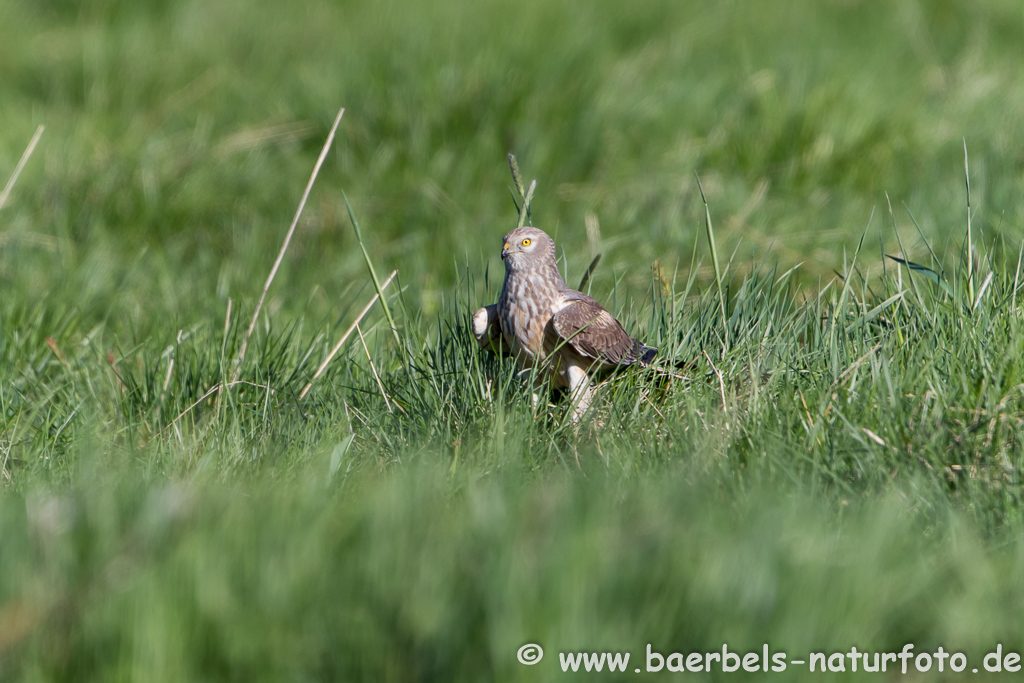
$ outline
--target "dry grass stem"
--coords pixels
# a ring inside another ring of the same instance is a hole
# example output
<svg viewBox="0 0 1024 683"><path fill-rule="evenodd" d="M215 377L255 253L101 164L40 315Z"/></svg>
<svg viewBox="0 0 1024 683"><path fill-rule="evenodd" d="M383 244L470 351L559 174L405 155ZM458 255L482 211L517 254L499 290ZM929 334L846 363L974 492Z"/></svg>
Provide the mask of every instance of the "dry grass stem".
<svg viewBox="0 0 1024 683"><path fill-rule="evenodd" d="M22 155L0 197L0 209L3 208L17 180L32 154L45 128L42 124L36 130L28 145Z"/></svg>
<svg viewBox="0 0 1024 683"><path fill-rule="evenodd" d="M720 392L723 410L728 411L724 382L724 378L722 373L715 365L711 358L706 351L702 351L711 368L716 375L719 381Z"/></svg>
<svg viewBox="0 0 1024 683"><path fill-rule="evenodd" d="M359 326L356 322L355 328L367 358L373 375L376 381L389 413L394 413L382 383L376 370Z"/></svg>
<svg viewBox="0 0 1024 683"><path fill-rule="evenodd" d="M255 327L267 293L275 277L293 236L309 195L332 143L345 110L341 108L338 113L312 172L282 246L269 274L250 323L242 342L232 382L238 378L247 350L247 346Z"/></svg>
<svg viewBox="0 0 1024 683"><path fill-rule="evenodd" d="M313 382L323 373L330 362L347 340L349 336L366 315L379 298L380 294L375 294L358 315L355 320L349 327L325 358L310 380L299 395L299 400L303 400L312 387ZM381 286L381 290L385 289L397 274L398 270L394 270Z"/></svg>
<svg viewBox="0 0 1024 683"><path fill-rule="evenodd" d="M226 341L230 328L231 315L233 302L231 298L228 298L226 310L225 322L224 327L224 337L225 341Z"/></svg>
<svg viewBox="0 0 1024 683"><path fill-rule="evenodd" d="M197 400L171 421L163 431L175 425L179 420L209 397L222 389L226 389L238 385L247 385L262 389L266 389L271 393L275 392L267 386L243 380L239 380L226 383L220 383L214 386L205 393Z"/></svg>

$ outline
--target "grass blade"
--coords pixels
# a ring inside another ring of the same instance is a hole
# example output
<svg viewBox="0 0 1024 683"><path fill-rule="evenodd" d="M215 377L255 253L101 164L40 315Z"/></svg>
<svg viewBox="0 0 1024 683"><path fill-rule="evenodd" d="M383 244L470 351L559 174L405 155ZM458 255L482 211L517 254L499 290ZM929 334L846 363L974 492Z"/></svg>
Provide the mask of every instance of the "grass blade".
<svg viewBox="0 0 1024 683"><path fill-rule="evenodd" d="M26 164L33 153L38 142L45 129L43 125L39 125L22 155L2 193L0 193L0 209L3 208L13 188Z"/></svg>
<svg viewBox="0 0 1024 683"><path fill-rule="evenodd" d="M343 199L359 245L363 255L376 291L388 322L397 344L402 351L403 362L408 366L407 354L399 336L387 299L383 295L383 288L377 276L363 239L360 227L346 195L343 192Z"/></svg>
<svg viewBox="0 0 1024 683"><path fill-rule="evenodd" d="M237 379L248 348L248 343L253 332L268 291L283 260L313 186L334 139L337 129L346 109L341 108L336 117L309 179L281 248L268 276L258 302L249 326L242 342L233 377L233 381Z"/></svg>
<svg viewBox="0 0 1024 683"><path fill-rule="evenodd" d="M699 176L695 173L697 182L703 204L705 209L706 231L711 253L716 280L716 284L726 344L728 347L729 339L729 334L722 280L722 276L720 268L712 223L708 203Z"/></svg>

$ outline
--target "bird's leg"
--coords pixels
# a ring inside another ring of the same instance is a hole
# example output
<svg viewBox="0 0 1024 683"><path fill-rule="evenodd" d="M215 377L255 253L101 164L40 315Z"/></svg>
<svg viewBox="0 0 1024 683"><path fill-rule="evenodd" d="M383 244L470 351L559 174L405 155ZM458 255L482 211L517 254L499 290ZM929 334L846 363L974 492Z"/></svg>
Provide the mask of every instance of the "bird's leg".
<svg viewBox="0 0 1024 683"><path fill-rule="evenodd" d="M500 355L507 355L511 352L501 333L497 303L478 309L474 314L472 318L473 333L481 350L487 350Z"/></svg>
<svg viewBox="0 0 1024 683"><path fill-rule="evenodd" d="M474 335L482 349L489 343L488 327L497 319L496 304L478 309L473 315L472 322Z"/></svg>
<svg viewBox="0 0 1024 683"><path fill-rule="evenodd" d="M589 377L585 370L577 365L570 364L567 369L574 423L579 422L588 410L593 396L593 390L590 383Z"/></svg>
<svg viewBox="0 0 1024 683"><path fill-rule="evenodd" d="M544 374L539 372L534 374L533 383L532 404L535 411L538 407L540 402L540 394L543 390L545 381L547 379Z"/></svg>

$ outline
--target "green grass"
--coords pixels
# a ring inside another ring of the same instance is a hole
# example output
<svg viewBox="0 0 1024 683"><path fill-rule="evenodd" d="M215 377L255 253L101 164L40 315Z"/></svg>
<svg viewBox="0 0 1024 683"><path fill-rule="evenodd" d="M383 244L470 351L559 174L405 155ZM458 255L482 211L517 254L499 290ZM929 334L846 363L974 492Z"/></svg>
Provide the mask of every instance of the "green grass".
<svg viewBox="0 0 1024 683"><path fill-rule="evenodd" d="M47 128L0 217L0 678L5 680L526 680L559 678L558 652L590 650L672 652L773 649L799 654L859 650L965 651L975 667L994 646L1021 651L1024 328L1018 306L1022 233L1019 38L1024 21L1016 2L646 3L300 2L15 2L0 5L0 180L8 177L38 124ZM568 283L574 285L599 251L603 255L587 286L641 339L662 349L663 364L611 377L579 430L556 395L535 408L511 361L479 353L468 326L471 311L497 299L500 237L517 223L505 155L512 150L536 187L532 220L557 238ZM338 107L347 114L260 315L243 364L235 364L264 282ZM324 356L375 292L361 245L378 275L400 271L386 295L395 328L376 305L354 334L305 398L298 398ZM515 660L525 642L542 643L546 659L530 669Z"/></svg>

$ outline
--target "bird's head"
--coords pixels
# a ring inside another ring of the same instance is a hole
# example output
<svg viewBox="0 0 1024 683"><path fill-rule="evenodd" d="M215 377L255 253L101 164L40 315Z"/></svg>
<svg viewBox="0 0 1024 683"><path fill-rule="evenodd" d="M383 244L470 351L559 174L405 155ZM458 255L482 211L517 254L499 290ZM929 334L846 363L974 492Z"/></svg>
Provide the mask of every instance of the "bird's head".
<svg viewBox="0 0 1024 683"><path fill-rule="evenodd" d="M534 227L527 226L516 229L505 235L501 255L508 269L521 270L543 266L554 265L556 261L556 254L554 241L543 231Z"/></svg>

